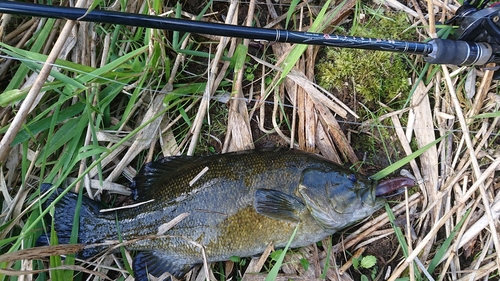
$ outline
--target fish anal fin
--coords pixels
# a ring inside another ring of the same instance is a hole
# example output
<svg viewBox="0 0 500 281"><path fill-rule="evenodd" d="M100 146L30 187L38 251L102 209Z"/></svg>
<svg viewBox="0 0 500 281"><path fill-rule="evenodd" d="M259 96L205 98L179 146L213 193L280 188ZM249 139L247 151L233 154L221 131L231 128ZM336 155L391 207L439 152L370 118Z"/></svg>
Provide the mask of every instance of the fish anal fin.
<svg viewBox="0 0 500 281"><path fill-rule="evenodd" d="M149 274L157 278L161 276L169 276L162 280L171 280L170 276L164 273L169 273L177 279L181 278L195 266L180 258L171 256L170 256L163 252L157 251L144 251L139 253L134 257L133 264L134 277L136 281L145 281L149 280Z"/></svg>
<svg viewBox="0 0 500 281"><path fill-rule="evenodd" d="M258 189L255 193L254 203L254 207L257 213L274 219L290 221L295 222L299 221L299 213L304 210L305 206L300 200L295 197L282 192L270 189Z"/></svg>

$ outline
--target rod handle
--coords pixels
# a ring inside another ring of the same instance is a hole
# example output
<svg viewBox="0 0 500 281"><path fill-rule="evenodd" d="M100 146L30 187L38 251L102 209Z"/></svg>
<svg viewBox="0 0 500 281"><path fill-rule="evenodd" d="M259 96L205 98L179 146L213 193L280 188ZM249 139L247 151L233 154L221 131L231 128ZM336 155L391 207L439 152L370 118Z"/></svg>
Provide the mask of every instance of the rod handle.
<svg viewBox="0 0 500 281"><path fill-rule="evenodd" d="M428 43L432 45L432 52L425 57L424 58L427 62L435 64L469 65L484 65L493 59L493 49L491 45L487 43L469 42L435 38Z"/></svg>

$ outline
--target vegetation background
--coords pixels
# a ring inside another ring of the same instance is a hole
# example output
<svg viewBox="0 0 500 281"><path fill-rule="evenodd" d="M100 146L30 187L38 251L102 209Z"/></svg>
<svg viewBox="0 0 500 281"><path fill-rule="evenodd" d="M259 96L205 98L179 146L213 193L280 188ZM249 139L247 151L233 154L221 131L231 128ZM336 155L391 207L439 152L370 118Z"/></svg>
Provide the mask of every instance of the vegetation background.
<svg viewBox="0 0 500 281"><path fill-rule="evenodd" d="M142 165L159 157L179 154L200 155L271 146L289 146L316 153L377 178L387 176L405 166L418 181L418 186L393 199L384 211L356 226L314 245L289 252L279 273L268 273L272 267L279 268L279 251L252 259L235 259L213 265L209 278L219 280L263 280L266 276L280 280L498 280L499 254L498 217L500 213L498 124L500 99L492 70L453 66L428 65L418 56L215 37L204 34L193 34L126 26L26 17L3 14L0 24L0 89L0 184L2 211L0 218L0 272L3 280L95 280L100 279L131 280L130 253L103 255L85 263L71 256L79 247L63 245L37 249L34 245L42 230L42 216L51 210L40 208L40 184L46 182L73 190L112 206L124 204L129 198L128 182ZM48 1L52 5L65 5L242 25L421 41L440 35L445 36L454 30L435 24L450 19L461 4L455 1L382 0L304 1L173 1L145 0L89 1L80 0L75 3ZM206 278L205 271L198 268L187 278L199 280Z"/></svg>

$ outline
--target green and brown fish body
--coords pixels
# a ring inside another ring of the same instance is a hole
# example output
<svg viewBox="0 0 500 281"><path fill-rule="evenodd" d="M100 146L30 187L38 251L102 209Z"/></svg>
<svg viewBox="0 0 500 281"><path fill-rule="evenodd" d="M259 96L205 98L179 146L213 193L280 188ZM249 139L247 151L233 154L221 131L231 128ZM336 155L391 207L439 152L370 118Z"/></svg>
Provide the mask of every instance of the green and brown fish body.
<svg viewBox="0 0 500 281"><path fill-rule="evenodd" d="M299 247L314 243L353 223L370 215L384 204L385 200L375 196L375 188L368 179L318 156L295 150L276 149L248 151L201 157L180 156L165 158L145 165L134 180L134 188L137 192L137 200L145 204L111 213L100 213L93 201L85 199L81 213L79 243L89 244L118 239L118 233L128 249L138 251L133 263L136 280L147 280L148 273L156 277L168 271L179 279L195 265L203 262L202 249L209 262L228 260L232 256L244 257L260 254L270 242L277 248L284 247L297 227L297 233L290 246ZM180 215L186 216L166 232L162 229L173 219ZM65 230L63 218L60 223L54 222L61 243L61 235ZM56 207L56 212L61 212L57 218L69 213L67 207ZM82 252L83 257L92 256L98 249L89 249ZM67 198L57 205L70 205L71 201Z"/></svg>

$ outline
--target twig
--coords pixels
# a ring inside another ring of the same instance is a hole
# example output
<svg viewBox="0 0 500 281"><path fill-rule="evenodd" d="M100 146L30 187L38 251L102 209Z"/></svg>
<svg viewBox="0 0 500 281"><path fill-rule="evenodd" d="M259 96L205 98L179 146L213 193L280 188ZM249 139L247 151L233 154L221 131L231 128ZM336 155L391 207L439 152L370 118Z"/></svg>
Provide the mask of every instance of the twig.
<svg viewBox="0 0 500 281"><path fill-rule="evenodd" d="M99 210L100 212L101 213L114 211L118 210L134 208L138 206L153 202L155 201L154 199L150 199L150 200L145 201L134 204L119 207L104 209Z"/></svg>
<svg viewBox="0 0 500 281"><path fill-rule="evenodd" d="M193 178L189 183L189 186L193 186L196 182L197 181L210 169L208 168L210 167L206 166L194 177Z"/></svg>
<svg viewBox="0 0 500 281"><path fill-rule="evenodd" d="M435 22L434 5L433 1L431 0L427 0L428 7L427 7L429 19L429 36L432 38L437 38Z"/></svg>

